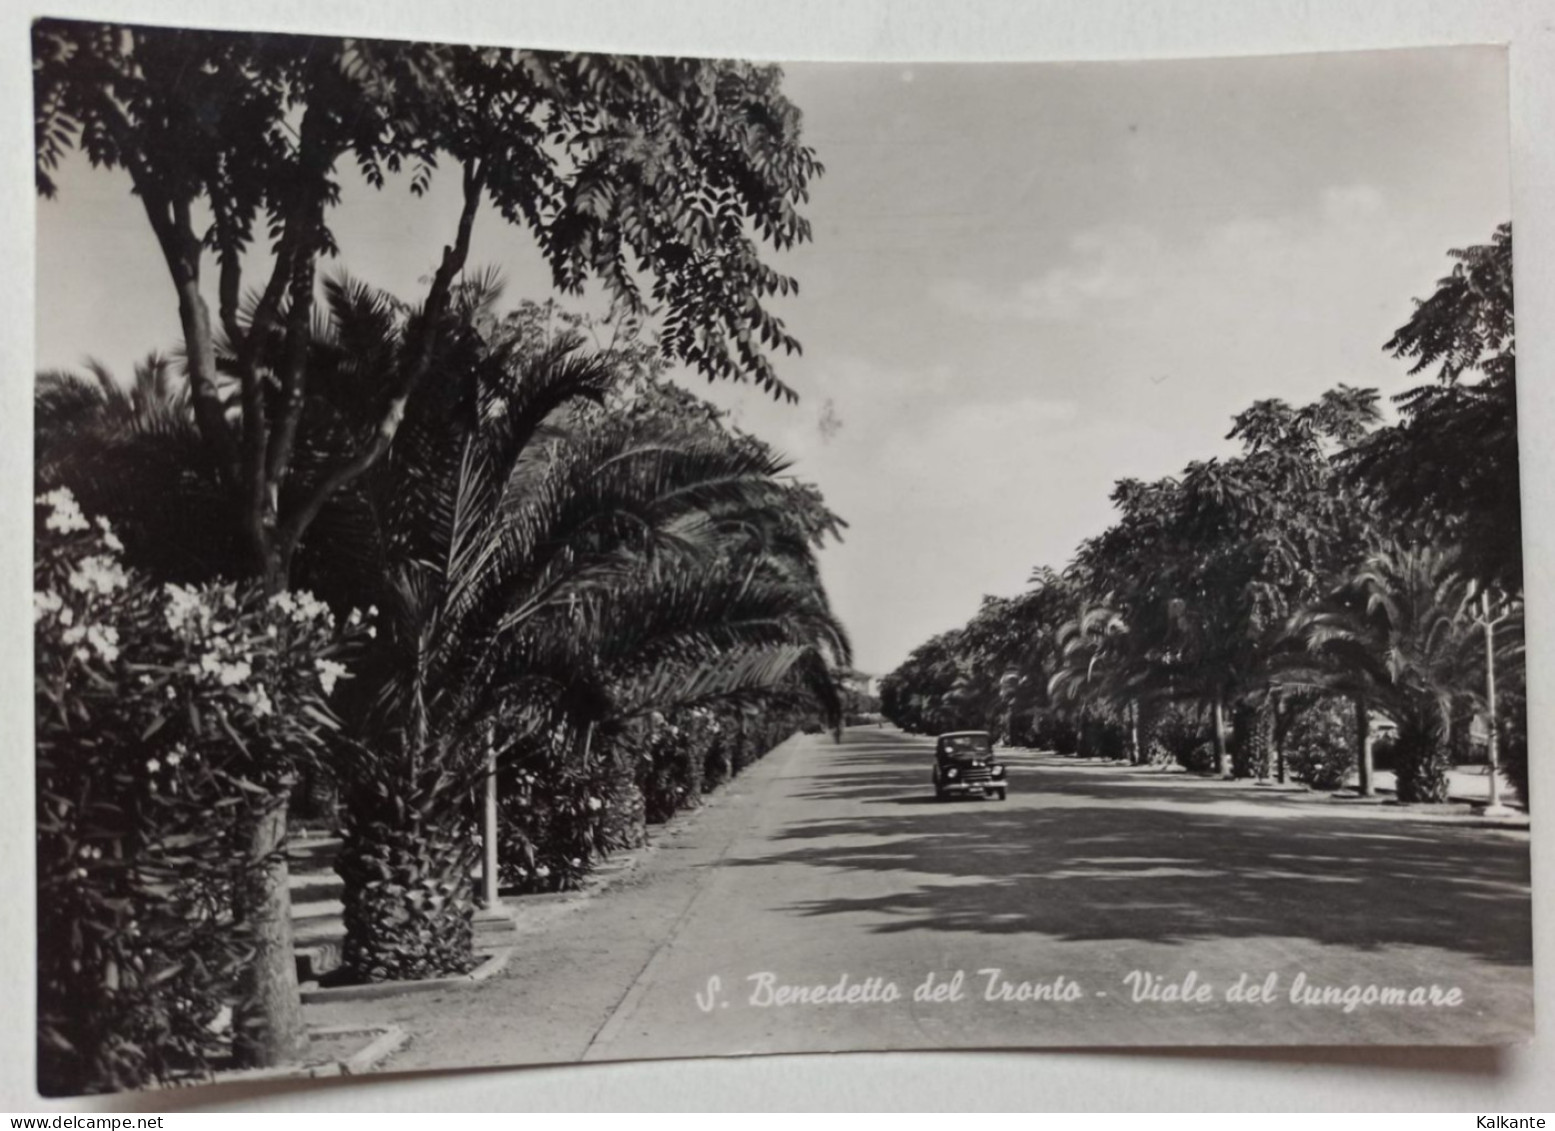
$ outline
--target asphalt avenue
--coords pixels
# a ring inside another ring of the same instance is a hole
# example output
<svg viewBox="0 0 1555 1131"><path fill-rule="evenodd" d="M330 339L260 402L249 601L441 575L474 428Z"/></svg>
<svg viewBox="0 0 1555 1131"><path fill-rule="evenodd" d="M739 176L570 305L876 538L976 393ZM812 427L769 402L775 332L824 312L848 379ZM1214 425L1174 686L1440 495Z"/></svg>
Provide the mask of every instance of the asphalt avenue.
<svg viewBox="0 0 1555 1131"><path fill-rule="evenodd" d="M672 831L605 892L521 908L519 949L505 973L486 983L438 993L309 1008L316 1025L395 1020L416 1036L389 1069L849 1049L1145 1045L1500 1044L1527 1036L1533 1023L1528 834L1390 806L1019 751L999 752L1009 767L1010 799L935 801L930 783L931 741L889 729L852 728L839 746L827 735L791 739Z"/></svg>

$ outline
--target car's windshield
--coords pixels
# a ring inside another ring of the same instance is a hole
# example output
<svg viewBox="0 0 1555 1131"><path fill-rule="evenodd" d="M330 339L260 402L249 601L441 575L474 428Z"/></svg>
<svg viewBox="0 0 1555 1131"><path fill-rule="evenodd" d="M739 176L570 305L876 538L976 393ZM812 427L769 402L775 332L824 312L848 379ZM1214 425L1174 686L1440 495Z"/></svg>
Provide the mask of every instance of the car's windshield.
<svg viewBox="0 0 1555 1131"><path fill-rule="evenodd" d="M960 735L946 737L941 740L941 748L944 753L987 752L990 748L990 741L987 735Z"/></svg>

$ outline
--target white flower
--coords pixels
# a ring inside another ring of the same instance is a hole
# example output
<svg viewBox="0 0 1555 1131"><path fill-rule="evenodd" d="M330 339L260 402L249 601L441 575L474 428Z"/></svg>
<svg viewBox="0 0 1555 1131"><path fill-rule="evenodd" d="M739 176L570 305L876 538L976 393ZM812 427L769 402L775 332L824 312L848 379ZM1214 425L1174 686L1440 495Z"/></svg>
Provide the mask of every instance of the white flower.
<svg viewBox="0 0 1555 1131"><path fill-rule="evenodd" d="M34 591L34 614L35 622L42 619L52 613L58 612L64 608L63 598L51 589L46 589L42 591Z"/></svg>
<svg viewBox="0 0 1555 1131"><path fill-rule="evenodd" d="M181 745L176 747L167 755L166 762L169 767L174 767L178 765L182 758L183 748Z"/></svg>
<svg viewBox="0 0 1555 1131"><path fill-rule="evenodd" d="M155 773L161 768L161 764L159 760L155 758L150 758L146 764L148 772Z"/></svg>
<svg viewBox="0 0 1555 1131"><path fill-rule="evenodd" d="M69 586L78 591L88 593L94 592L107 595L127 585L127 577L122 567L113 559L104 555L93 555L82 559L68 579Z"/></svg>
<svg viewBox="0 0 1555 1131"><path fill-rule="evenodd" d="M162 588L166 602L164 616L170 628L178 632L203 622L204 616L203 603L199 593L193 588L168 583Z"/></svg>
<svg viewBox="0 0 1555 1131"><path fill-rule="evenodd" d="M246 681L252 674L251 666L246 660L240 659L229 662L217 651L207 651L200 659L198 665L191 666L190 671L197 678L209 676L214 677L221 686L229 687L236 686Z"/></svg>
<svg viewBox="0 0 1555 1131"><path fill-rule="evenodd" d="M65 488L59 488L37 498L36 503L51 506L51 514L44 520L47 529L61 533L68 533L88 529L89 525L71 492Z"/></svg>
<svg viewBox="0 0 1555 1131"><path fill-rule="evenodd" d="M543 879L549 876L550 872L549 866L541 865L536 867L535 872L536 877Z"/></svg>
<svg viewBox="0 0 1555 1131"><path fill-rule="evenodd" d="M100 516L95 519L95 524L100 532L102 543L115 552L123 552L123 544L113 531L110 522L105 518Z"/></svg>
<svg viewBox="0 0 1555 1131"><path fill-rule="evenodd" d="M61 638L63 643L67 645L73 645L81 643L86 639L87 629L86 625L74 625L66 629Z"/></svg>
<svg viewBox="0 0 1555 1131"><path fill-rule="evenodd" d="M92 625L87 630L86 637L88 641L106 663L114 663L119 655L119 637L116 629L108 625Z"/></svg>
<svg viewBox="0 0 1555 1131"><path fill-rule="evenodd" d="M333 623L333 618L326 604L307 591L299 591L292 594L284 594L278 596L289 596L289 601L281 602L281 606L296 624L303 625L313 622L329 625Z"/></svg>
<svg viewBox="0 0 1555 1131"><path fill-rule="evenodd" d="M314 664L319 677L320 683L326 696L331 695L338 679L347 674L347 668L343 665L320 657Z"/></svg>
<svg viewBox="0 0 1555 1131"><path fill-rule="evenodd" d="M603 807L603 803L599 798L590 796L587 800L587 805L590 811L598 811Z"/></svg>
<svg viewBox="0 0 1555 1131"><path fill-rule="evenodd" d="M253 714L257 717L267 717L273 713L273 705L264 686L257 683L245 700Z"/></svg>
<svg viewBox="0 0 1555 1131"><path fill-rule="evenodd" d="M377 635L377 630L375 626L368 626L366 630L368 637L375 639Z"/></svg>

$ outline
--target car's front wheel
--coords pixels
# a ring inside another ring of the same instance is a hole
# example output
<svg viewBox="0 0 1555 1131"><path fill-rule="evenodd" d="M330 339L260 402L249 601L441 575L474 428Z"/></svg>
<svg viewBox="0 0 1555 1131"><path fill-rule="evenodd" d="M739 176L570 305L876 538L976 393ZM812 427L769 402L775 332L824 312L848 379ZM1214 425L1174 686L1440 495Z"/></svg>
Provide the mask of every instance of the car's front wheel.
<svg viewBox="0 0 1555 1131"><path fill-rule="evenodd" d="M1007 796L1007 788L1000 787L997 792L997 800L1002 802L1006 800Z"/></svg>

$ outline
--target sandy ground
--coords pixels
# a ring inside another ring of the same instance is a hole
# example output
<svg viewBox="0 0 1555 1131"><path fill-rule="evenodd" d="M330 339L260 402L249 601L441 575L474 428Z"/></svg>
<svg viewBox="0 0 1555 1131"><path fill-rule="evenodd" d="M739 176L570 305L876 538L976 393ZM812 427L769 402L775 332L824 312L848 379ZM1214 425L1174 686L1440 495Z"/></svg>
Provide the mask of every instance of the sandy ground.
<svg viewBox="0 0 1555 1131"><path fill-rule="evenodd" d="M851 730L841 747L822 737L794 739L749 770L598 895L523 906L518 953L498 978L452 991L308 1007L314 1025L399 1023L415 1035L388 1070L791 1051L1025 1046L1508 1043L1532 1033L1532 985L1528 833L1407 809L1011 751L1009 801L933 801L928 740L868 728ZM1303 1004L1290 1000L1298 976L1310 987L1437 988L1436 1004Z"/></svg>

